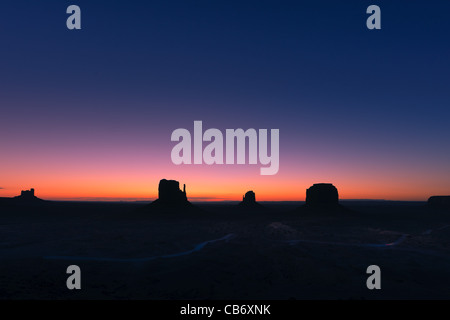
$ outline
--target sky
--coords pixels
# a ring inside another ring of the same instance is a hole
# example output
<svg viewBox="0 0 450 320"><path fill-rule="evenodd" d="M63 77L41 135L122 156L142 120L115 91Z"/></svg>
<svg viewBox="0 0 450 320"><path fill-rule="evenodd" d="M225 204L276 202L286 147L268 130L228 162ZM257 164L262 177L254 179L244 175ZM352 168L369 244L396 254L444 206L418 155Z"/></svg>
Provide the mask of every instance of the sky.
<svg viewBox="0 0 450 320"><path fill-rule="evenodd" d="M0 197L16 196L23 189L35 188L37 197L48 199L84 199L127 200L155 199L160 178L175 179L186 185L188 198L192 200L239 200L247 190L255 191L257 200L304 200L306 188L315 183L334 183L342 199L426 200L429 196L450 194L450 125L450 58L450 1L322 1L225 1L221 0L147 1L26 1L2 1L0 16ZM280 129L280 168L276 175L260 176L260 165L174 165L170 156L175 143L169 138L176 128L186 128L192 132L194 120L202 120L204 129ZM381 7L381 30L368 30L366 9L371 3ZM81 30L68 30L66 8L74 3L81 8Z"/></svg>

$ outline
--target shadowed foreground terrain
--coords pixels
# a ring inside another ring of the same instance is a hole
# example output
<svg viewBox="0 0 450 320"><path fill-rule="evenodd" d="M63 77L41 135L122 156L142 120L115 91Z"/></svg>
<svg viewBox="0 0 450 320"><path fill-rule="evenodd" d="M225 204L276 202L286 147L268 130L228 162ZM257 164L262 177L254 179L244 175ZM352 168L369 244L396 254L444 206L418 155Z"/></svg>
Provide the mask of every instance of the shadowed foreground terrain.
<svg viewBox="0 0 450 320"><path fill-rule="evenodd" d="M421 202L342 201L343 210L323 210L316 212L300 207L303 203L264 203L262 212L245 210L232 203L196 203L202 214L180 213L167 215L142 212L143 203L104 203L46 202L39 204L12 204L0 206L0 299L450 299L450 211L432 208ZM66 268L73 264L80 266L82 274L82 289L70 291L66 287ZM366 268L373 264L381 266L381 290L368 290Z"/></svg>

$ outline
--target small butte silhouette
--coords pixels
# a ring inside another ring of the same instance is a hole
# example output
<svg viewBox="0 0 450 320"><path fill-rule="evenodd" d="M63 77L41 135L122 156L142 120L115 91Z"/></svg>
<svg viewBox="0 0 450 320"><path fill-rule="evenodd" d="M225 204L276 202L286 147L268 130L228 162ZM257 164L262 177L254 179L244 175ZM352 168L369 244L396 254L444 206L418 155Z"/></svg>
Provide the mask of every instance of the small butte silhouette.
<svg viewBox="0 0 450 320"><path fill-rule="evenodd" d="M27 205L42 204L48 201L39 198L35 196L35 192L34 188L29 189L31 190L22 190L20 195L15 197L9 198L0 198L0 203L7 204L23 204Z"/></svg>
<svg viewBox="0 0 450 320"><path fill-rule="evenodd" d="M256 203L256 199L255 192L251 190L247 192L244 194L243 199L237 206L238 211L244 211L253 212L258 211L258 212L262 211L266 211L266 207L257 202Z"/></svg>

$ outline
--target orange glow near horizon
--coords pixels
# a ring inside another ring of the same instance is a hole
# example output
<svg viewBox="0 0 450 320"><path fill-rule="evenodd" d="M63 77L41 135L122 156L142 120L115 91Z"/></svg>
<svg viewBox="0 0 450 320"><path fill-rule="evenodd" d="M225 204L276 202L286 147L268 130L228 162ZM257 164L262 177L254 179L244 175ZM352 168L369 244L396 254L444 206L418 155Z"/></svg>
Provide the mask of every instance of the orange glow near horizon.
<svg viewBox="0 0 450 320"><path fill-rule="evenodd" d="M245 192L252 190L256 193L256 201L304 201L307 188L316 183L331 183L337 187L340 199L377 199L423 201L434 195L443 195L450 194L450 178L441 171L447 164L436 158L435 164L424 166L420 159L416 160L412 159L409 163L394 158L350 157L336 153L332 156L314 153L300 154L294 149L290 154L280 158L280 170L275 176L260 176L260 165L173 165L170 159L170 145L168 145L151 154L147 146L128 147L131 149L116 149L112 146L99 146L88 150L72 148L52 150L34 149L18 150L14 157L3 156L0 190L0 197L14 197L22 190L34 188L38 197L50 200L150 200L157 198L159 180L165 178L179 181L181 186L186 183L187 197L192 201L218 201L227 200L240 201Z"/></svg>
<svg viewBox="0 0 450 320"><path fill-rule="evenodd" d="M237 174L227 174L225 170L214 173L212 169L208 169L204 174L200 176L200 169L196 168L193 172L170 174L163 172L157 177L152 174L142 175L134 175L129 172L124 174L108 175L101 174L83 175L72 174L67 176L43 177L39 174L25 177L16 177L14 185L3 182L6 187L0 190L0 197L11 197L20 194L21 190L35 188L37 197L50 200L106 200L110 201L123 200L152 200L158 197L158 182L162 178L179 180L181 189L185 183L188 197L192 201L240 201L245 192L252 190L256 193L256 201L305 201L306 189L315 183L333 183L338 189L340 199L376 199L422 201L433 195L439 195L448 194L449 185L433 183L432 179L426 179L422 177L410 178L406 181L394 182L375 177L344 177L335 175L331 180L324 177L316 178L300 174L296 176L282 173L273 177L259 176L257 172L241 172L240 179L234 178Z"/></svg>

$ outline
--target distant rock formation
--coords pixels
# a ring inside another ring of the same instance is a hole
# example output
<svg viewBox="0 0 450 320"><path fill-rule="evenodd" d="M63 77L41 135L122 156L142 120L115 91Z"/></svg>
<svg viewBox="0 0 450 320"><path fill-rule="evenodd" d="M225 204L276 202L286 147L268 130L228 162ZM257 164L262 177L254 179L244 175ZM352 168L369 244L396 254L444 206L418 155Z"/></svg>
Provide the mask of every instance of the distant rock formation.
<svg viewBox="0 0 450 320"><path fill-rule="evenodd" d="M243 197L243 199L242 203L245 204L252 204L256 203L255 194L253 191L247 191Z"/></svg>
<svg viewBox="0 0 450 320"><path fill-rule="evenodd" d="M34 192L35 191L34 188L29 189L31 190L23 190L21 191L21 195L16 197L17 198L25 199L28 200L36 198Z"/></svg>
<svg viewBox="0 0 450 320"><path fill-rule="evenodd" d="M183 187L183 191L180 190L178 181L162 179L159 183L158 192L158 199L161 203L172 204L183 203L187 202L186 190L186 186Z"/></svg>
<svg viewBox="0 0 450 320"><path fill-rule="evenodd" d="M35 192L34 188L29 189L31 190L22 190L20 195L12 198L5 198L4 201L8 199L11 203L16 204L35 204L47 202L35 196Z"/></svg>
<svg viewBox="0 0 450 320"><path fill-rule="evenodd" d="M179 182L175 180L169 180L163 179L159 181L158 192L158 199L138 210L138 211L142 212L163 213L171 213L182 214L188 212L195 212L200 210L187 200L186 189L185 184L182 191L179 186Z"/></svg>
<svg viewBox="0 0 450 320"><path fill-rule="evenodd" d="M255 193L252 191L247 191L243 197L243 201L238 204L238 208L248 210L260 210L265 209L265 207L258 203L256 201Z"/></svg>
<svg viewBox="0 0 450 320"><path fill-rule="evenodd" d="M306 190L306 201L305 205L301 206L298 211L302 214L307 216L308 215L332 216L336 214L336 215L340 217L353 215L355 213L353 211L339 204L339 200L338 191L336 187L332 184L328 183L317 183L312 186Z"/></svg>
<svg viewBox="0 0 450 320"><path fill-rule="evenodd" d="M338 192L335 186L329 183L319 183L315 184L306 190L306 205L309 206L327 205L328 206L338 205L339 203L338 196Z"/></svg>
<svg viewBox="0 0 450 320"><path fill-rule="evenodd" d="M427 202L429 206L437 208L445 208L450 209L450 196L431 196L428 200L428 202Z"/></svg>

